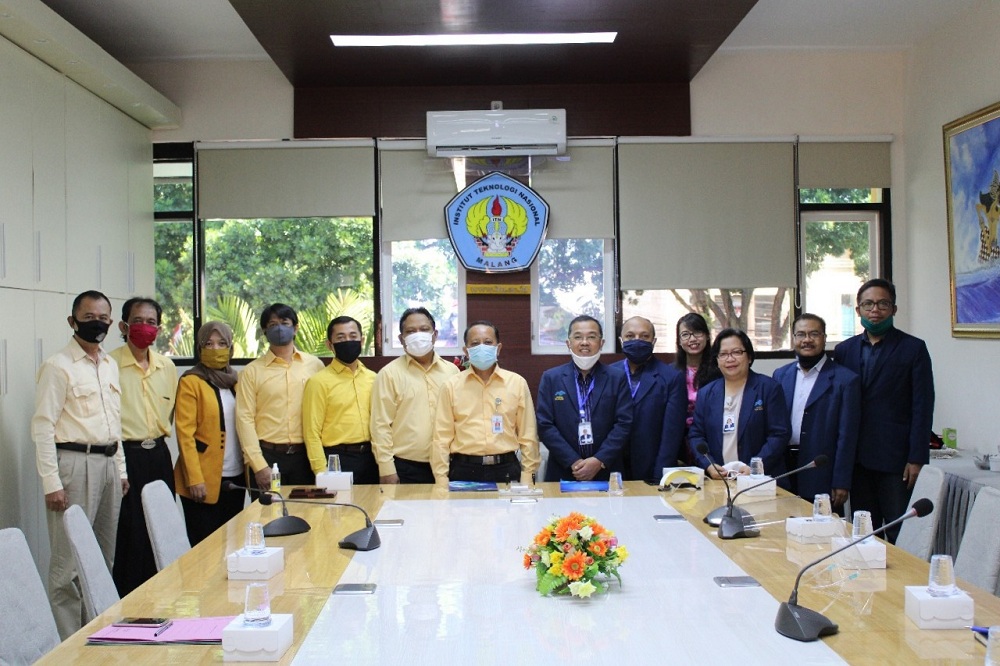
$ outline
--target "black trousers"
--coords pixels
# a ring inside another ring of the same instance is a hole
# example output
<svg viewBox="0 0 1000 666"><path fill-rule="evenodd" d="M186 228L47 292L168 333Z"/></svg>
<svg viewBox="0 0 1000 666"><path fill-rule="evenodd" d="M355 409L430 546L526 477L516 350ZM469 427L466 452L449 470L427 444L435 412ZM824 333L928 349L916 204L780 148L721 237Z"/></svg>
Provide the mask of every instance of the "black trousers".
<svg viewBox="0 0 1000 666"><path fill-rule="evenodd" d="M169 449L162 440L152 449L145 449L135 444L124 445L124 449L129 485L129 492L123 497L119 517L114 563L112 575L120 596L124 597L158 572L147 528L141 500L142 489L149 483L158 480L164 481L169 489L174 493L174 478Z"/></svg>
<svg viewBox="0 0 1000 666"><path fill-rule="evenodd" d="M277 462L280 472L282 485L294 485L311 486L315 485L315 476L311 468L304 446L301 450L293 453L281 452L261 447L261 453L268 465L273 469L273 465Z"/></svg>
<svg viewBox="0 0 1000 666"><path fill-rule="evenodd" d="M379 484L379 476L378 467L370 444L365 444L360 451L348 450L341 446L324 447L324 453L328 456L335 453L340 456L341 470L345 472L353 472L353 484ZM348 445L352 448L358 445Z"/></svg>
<svg viewBox="0 0 1000 666"><path fill-rule="evenodd" d="M871 512L873 529L877 529L886 523L896 519L907 510L912 491L902 479L902 470L895 472L883 472L869 469L856 464L852 480L850 498L852 511L866 510ZM895 543L901 526L897 526L885 532L885 538L891 543Z"/></svg>
<svg viewBox="0 0 1000 666"><path fill-rule="evenodd" d="M449 467L449 481L468 481L507 483L511 481L518 482L521 476L521 465L516 459L510 462L493 465L483 465L452 458Z"/></svg>
<svg viewBox="0 0 1000 666"><path fill-rule="evenodd" d="M420 462L394 457L397 476L399 477L400 483L409 484L431 484L435 483L431 466L429 462Z"/></svg>
<svg viewBox="0 0 1000 666"><path fill-rule="evenodd" d="M214 504L196 502L181 495L181 501L184 513L188 537L192 547L203 540L238 514L245 507L246 491L234 489L229 491L221 490L218 501ZM245 477L241 474L231 477L222 477L223 485L228 481L238 485L244 485Z"/></svg>

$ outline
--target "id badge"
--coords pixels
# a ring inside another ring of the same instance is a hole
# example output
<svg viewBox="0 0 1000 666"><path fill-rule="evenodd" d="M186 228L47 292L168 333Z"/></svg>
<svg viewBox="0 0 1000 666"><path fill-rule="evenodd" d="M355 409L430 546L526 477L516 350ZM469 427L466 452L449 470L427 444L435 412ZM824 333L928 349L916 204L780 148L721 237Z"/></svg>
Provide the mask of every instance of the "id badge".
<svg viewBox="0 0 1000 666"><path fill-rule="evenodd" d="M491 419L492 423L492 433L497 435L503 433L503 419L502 415L498 414L494 414Z"/></svg>
<svg viewBox="0 0 1000 666"><path fill-rule="evenodd" d="M723 432L725 434L734 432L736 429L736 424L735 419L731 416L727 416L724 421Z"/></svg>
<svg viewBox="0 0 1000 666"><path fill-rule="evenodd" d="M594 441L591 423L588 421L583 421L579 424L578 431L578 436L580 446L587 445L592 445Z"/></svg>

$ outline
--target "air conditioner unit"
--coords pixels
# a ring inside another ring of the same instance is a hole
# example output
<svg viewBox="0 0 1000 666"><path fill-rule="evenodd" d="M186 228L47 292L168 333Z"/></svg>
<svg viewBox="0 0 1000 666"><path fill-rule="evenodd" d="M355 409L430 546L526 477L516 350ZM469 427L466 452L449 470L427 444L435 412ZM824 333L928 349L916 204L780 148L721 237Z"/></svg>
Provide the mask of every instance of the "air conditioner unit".
<svg viewBox="0 0 1000 666"><path fill-rule="evenodd" d="M550 155L564 154L566 147L565 109L539 110L427 111L427 152L432 157Z"/></svg>

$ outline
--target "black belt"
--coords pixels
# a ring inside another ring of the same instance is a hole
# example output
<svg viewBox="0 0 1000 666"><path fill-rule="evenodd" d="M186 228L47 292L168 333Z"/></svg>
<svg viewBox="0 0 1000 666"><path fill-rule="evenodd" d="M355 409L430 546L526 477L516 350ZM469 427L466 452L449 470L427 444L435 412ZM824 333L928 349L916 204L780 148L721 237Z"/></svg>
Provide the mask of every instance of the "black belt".
<svg viewBox="0 0 1000 666"><path fill-rule="evenodd" d="M148 450L154 449L161 444L165 445L165 436L160 436L155 438L148 438L144 440L125 440L122 443L126 449L131 449L140 448Z"/></svg>
<svg viewBox="0 0 1000 666"><path fill-rule="evenodd" d="M372 451L370 442L363 442L359 443L349 443L327 446L322 447L326 453L348 452L353 453L366 453Z"/></svg>
<svg viewBox="0 0 1000 666"><path fill-rule="evenodd" d="M261 449L273 451L277 453L294 454L305 450L305 444L277 444L260 440L259 442Z"/></svg>
<svg viewBox="0 0 1000 666"><path fill-rule="evenodd" d="M508 452L500 454L481 456L474 456L456 453L452 453L450 457L452 461L472 464L484 466L490 466L514 462L518 461L514 452Z"/></svg>
<svg viewBox="0 0 1000 666"><path fill-rule="evenodd" d="M79 452L89 454L101 454L109 457L114 456L118 449L118 443L106 444L91 444L69 443L56 443L55 446L58 449Z"/></svg>

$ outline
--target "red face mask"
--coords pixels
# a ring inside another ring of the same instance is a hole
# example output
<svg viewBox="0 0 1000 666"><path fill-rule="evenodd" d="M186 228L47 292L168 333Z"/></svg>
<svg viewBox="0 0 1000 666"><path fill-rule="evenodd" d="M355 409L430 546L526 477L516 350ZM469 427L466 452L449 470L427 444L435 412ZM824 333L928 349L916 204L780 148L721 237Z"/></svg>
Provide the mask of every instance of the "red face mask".
<svg viewBox="0 0 1000 666"><path fill-rule="evenodd" d="M129 325L128 336L129 340L137 347L141 349L146 349L155 341L160 327L142 323L138 323Z"/></svg>

